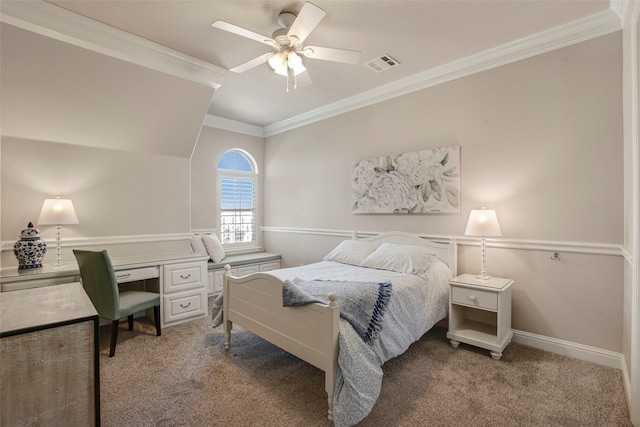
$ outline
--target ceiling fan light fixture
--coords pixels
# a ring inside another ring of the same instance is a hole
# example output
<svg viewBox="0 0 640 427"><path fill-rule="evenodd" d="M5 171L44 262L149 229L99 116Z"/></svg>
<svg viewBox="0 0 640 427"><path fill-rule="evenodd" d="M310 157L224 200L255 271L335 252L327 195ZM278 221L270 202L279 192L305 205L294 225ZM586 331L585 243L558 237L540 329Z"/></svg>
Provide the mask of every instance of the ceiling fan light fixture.
<svg viewBox="0 0 640 427"><path fill-rule="evenodd" d="M302 60L300 56L294 51L290 51L287 56L287 62L289 67L295 70L298 67L302 66Z"/></svg>
<svg viewBox="0 0 640 427"><path fill-rule="evenodd" d="M291 76L294 83L294 90L297 86L296 76L303 75L299 78L305 86L311 83L301 56L308 58L353 64L359 63L360 52L348 50L313 46L304 46L305 41L309 35L326 15L324 10L307 1L303 5L298 14L283 12L278 15L278 23L280 27L273 32L270 38L230 23L218 20L213 23L213 27L262 43L266 44L275 49L275 52L263 54L258 57L230 69L231 72L241 73L268 62L269 66L278 74L287 77L287 92Z"/></svg>
<svg viewBox="0 0 640 427"><path fill-rule="evenodd" d="M286 69L288 68L282 69L274 70L275 73L284 76L289 76L289 69L291 70L291 75L296 76L306 71L306 68L302 65L299 66L295 68L292 68Z"/></svg>
<svg viewBox="0 0 640 427"><path fill-rule="evenodd" d="M271 68L278 74L284 76L288 76L290 72L295 76L306 71L306 69L302 62L302 58L294 51L289 51L287 52L279 52L273 55L268 61Z"/></svg>
<svg viewBox="0 0 640 427"><path fill-rule="evenodd" d="M287 56L287 60L288 66L292 71L295 77L296 76L306 71L306 69L304 65L301 57L294 51L290 51Z"/></svg>
<svg viewBox="0 0 640 427"><path fill-rule="evenodd" d="M280 74L284 73L286 76L287 70L287 59L284 53L278 52L269 58L268 62L270 66L275 72Z"/></svg>
<svg viewBox="0 0 640 427"><path fill-rule="evenodd" d="M279 75L286 76L288 76L288 73L286 68L284 69L275 69L274 72Z"/></svg>
<svg viewBox="0 0 640 427"><path fill-rule="evenodd" d="M299 65L295 67L291 67L291 69L293 72L294 76L296 76L306 71L306 69L302 63L299 64Z"/></svg>

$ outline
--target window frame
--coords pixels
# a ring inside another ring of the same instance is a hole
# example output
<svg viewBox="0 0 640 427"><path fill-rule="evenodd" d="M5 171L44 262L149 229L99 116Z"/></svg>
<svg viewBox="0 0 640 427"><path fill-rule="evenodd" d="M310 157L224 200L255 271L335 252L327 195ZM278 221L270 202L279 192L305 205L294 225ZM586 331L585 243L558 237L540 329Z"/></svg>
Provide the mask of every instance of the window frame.
<svg viewBox="0 0 640 427"><path fill-rule="evenodd" d="M255 159L247 151L233 147L232 149L226 150L218 160L216 167L217 177L217 189L218 197L216 221L218 230L218 235L225 250L230 252L251 249L255 249L260 247L260 237L258 232L259 226L259 177L258 168ZM222 183L224 178L239 179L247 179L252 181L253 189L254 238L255 240L248 242L224 243L223 233L222 212ZM224 156L231 152L236 152L242 155L250 164L252 171L247 171L228 169L222 169L218 167Z"/></svg>

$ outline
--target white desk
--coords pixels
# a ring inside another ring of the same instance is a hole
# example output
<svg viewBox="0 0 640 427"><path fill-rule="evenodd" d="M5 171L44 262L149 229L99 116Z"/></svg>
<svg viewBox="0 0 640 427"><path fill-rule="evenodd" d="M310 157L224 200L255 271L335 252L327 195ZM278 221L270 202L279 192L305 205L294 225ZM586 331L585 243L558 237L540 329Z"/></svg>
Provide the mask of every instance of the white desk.
<svg viewBox="0 0 640 427"><path fill-rule="evenodd" d="M157 290L161 296L161 319L163 327L206 316L208 311L207 296L207 256L191 253L172 253L122 257L112 257L111 260L119 283L123 283L146 280L157 280ZM0 284L2 292L49 286L80 281L80 273L77 265L74 261L60 267L48 264L38 269L20 270L16 267L0 268Z"/></svg>

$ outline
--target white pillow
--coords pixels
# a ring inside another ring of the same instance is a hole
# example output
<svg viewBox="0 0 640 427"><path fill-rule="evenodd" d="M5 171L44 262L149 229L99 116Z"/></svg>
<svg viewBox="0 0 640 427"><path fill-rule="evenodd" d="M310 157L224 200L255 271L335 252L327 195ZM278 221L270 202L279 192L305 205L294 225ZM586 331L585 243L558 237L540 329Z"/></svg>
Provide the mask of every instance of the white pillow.
<svg viewBox="0 0 640 427"><path fill-rule="evenodd" d="M202 236L202 241L210 257L213 262L218 263L224 259L225 253L223 248L218 238L215 234L207 234Z"/></svg>
<svg viewBox="0 0 640 427"><path fill-rule="evenodd" d="M380 243L376 243L356 240L344 240L326 256L323 259L327 261L333 261L353 265L359 265L363 260L377 249L380 245Z"/></svg>
<svg viewBox="0 0 640 427"><path fill-rule="evenodd" d="M192 235L191 238L191 246L192 250L194 253L198 253L204 255L208 255L208 252L202 240L202 237L198 235Z"/></svg>
<svg viewBox="0 0 640 427"><path fill-rule="evenodd" d="M386 270L409 274L423 274L427 272L435 256L435 254L426 248L417 246L389 243L382 243L375 252L368 256L360 265L364 267Z"/></svg>

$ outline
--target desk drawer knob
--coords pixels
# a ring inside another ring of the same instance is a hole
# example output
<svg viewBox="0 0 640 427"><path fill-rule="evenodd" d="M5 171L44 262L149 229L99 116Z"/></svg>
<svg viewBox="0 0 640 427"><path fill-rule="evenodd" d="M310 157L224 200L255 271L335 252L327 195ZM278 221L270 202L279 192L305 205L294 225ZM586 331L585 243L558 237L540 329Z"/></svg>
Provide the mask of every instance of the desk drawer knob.
<svg viewBox="0 0 640 427"><path fill-rule="evenodd" d="M191 304L191 302L187 303L189 304L180 304L180 306L183 310L184 309L188 308Z"/></svg>
<svg viewBox="0 0 640 427"><path fill-rule="evenodd" d="M190 278L191 274L182 275L181 273L180 278L184 280L185 280Z"/></svg>
<svg viewBox="0 0 640 427"><path fill-rule="evenodd" d="M470 300L474 302L478 301L477 300L475 296L474 295L470 295L469 297L469 301Z"/></svg>

